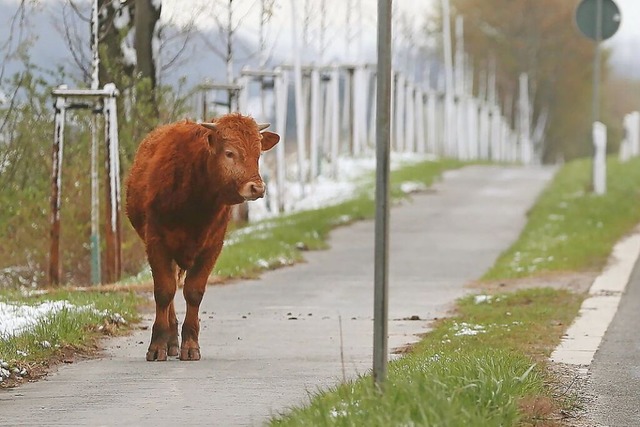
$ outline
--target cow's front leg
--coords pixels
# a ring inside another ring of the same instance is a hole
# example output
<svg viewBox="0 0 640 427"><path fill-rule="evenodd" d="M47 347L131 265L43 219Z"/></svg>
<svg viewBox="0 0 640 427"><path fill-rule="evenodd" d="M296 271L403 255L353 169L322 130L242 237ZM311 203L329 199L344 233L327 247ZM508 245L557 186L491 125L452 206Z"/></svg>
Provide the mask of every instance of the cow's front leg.
<svg viewBox="0 0 640 427"><path fill-rule="evenodd" d="M186 303L186 314L182 329L182 339L180 355L180 360L187 361L195 361L200 360L201 356L199 344L199 307L205 292L207 280L221 248L221 244L217 249L200 258L192 268L188 270L183 291Z"/></svg>
<svg viewBox="0 0 640 427"><path fill-rule="evenodd" d="M147 250L149 262L152 272L154 283L154 297L156 304L156 315L152 330L151 342L146 355L146 361L166 361L168 355L172 352L168 345L173 340L177 346L177 328L175 311L173 307L173 301L176 290L175 265L165 248L159 243L152 243L147 245ZM173 352L177 355L177 348L173 348Z"/></svg>

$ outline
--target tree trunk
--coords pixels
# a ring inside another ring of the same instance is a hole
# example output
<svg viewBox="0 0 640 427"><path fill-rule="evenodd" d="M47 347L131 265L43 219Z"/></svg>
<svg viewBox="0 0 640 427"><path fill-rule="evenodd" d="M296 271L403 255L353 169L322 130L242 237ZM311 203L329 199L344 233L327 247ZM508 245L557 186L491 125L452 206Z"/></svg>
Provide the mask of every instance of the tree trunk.
<svg viewBox="0 0 640 427"><path fill-rule="evenodd" d="M134 31L135 40L134 45L136 52L138 76L142 78L149 78L151 82L152 87L155 88L156 82L156 74L153 47L153 39L155 35L155 28L160 17L161 7L160 2L155 2L151 0L136 0L135 4ZM158 4L156 9L154 3Z"/></svg>

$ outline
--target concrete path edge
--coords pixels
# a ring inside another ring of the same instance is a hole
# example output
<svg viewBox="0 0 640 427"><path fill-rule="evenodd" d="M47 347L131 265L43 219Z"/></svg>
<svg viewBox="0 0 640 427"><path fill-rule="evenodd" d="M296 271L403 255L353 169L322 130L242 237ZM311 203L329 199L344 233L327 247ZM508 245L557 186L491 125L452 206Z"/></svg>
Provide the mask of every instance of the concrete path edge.
<svg viewBox="0 0 640 427"><path fill-rule="evenodd" d="M594 281L589 290L589 295L582 304L578 315L567 331L560 344L549 357L552 362L578 366L585 374L592 362L605 334L615 315L628 283L635 264L640 255L640 228L636 228L633 233L621 239L614 247L607 264L603 271Z"/></svg>

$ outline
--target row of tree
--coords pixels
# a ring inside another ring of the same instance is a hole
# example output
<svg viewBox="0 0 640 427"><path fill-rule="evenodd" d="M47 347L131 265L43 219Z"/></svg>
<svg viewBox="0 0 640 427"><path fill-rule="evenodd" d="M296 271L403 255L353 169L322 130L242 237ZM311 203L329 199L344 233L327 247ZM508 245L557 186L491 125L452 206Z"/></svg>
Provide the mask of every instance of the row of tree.
<svg viewBox="0 0 640 427"><path fill-rule="evenodd" d="M50 91L52 84L68 78L71 85L88 87L91 80L90 33L90 2L66 2L67 10L61 29L66 37L81 77L76 81L57 70L49 75L29 56L29 9L33 3L22 0L10 22L12 38L0 46L0 204L0 239L13 244L0 246L0 284L19 283L30 285L44 283L48 251L49 201L53 118ZM486 72L475 75L495 73L502 111L512 111L517 98L517 77L523 72L529 73L535 124L540 115L548 115L544 159L549 162L590 154L591 43L581 37L572 24L575 1L565 0L451 0L453 11L465 18L464 43L469 65ZM176 32L160 24L161 0L100 0L100 86L114 81L122 93L119 101L122 171L125 176L138 143L146 132L160 123L195 115L189 111L189 89L163 84L161 69L170 63L180 64L180 52L187 52L198 31L189 23ZM90 282L89 253L90 186L88 178L90 113L77 113L68 129L63 180L63 230L62 243L64 283L86 283ZM423 31L414 31L417 24L406 15L396 22L396 65L420 73L426 68L436 70L442 61L435 22L443 22L436 12L435 18L428 19ZM218 0L215 24L226 37L226 43L212 45L222 59L221 68L234 59L233 37L239 21L228 13L242 0ZM131 228L125 227L123 237L125 274L137 273L144 261L143 250ZM157 46L173 42L173 56L160 65ZM6 75L4 65L15 60L24 62L24 70L14 75ZM327 46L328 23L320 21L306 25L324 29L317 33L322 45ZM265 1L262 13L272 15L285 0ZM305 0L302 14L311 15L326 6L324 0L313 10L313 0ZM487 88L476 80L474 91L480 93ZM438 79L432 74L427 81L434 87ZM269 49L264 38L257 51ZM345 35L356 45L354 31ZM349 0L356 13L358 0ZM76 34L74 28L86 28ZM619 116L613 123L622 123Z"/></svg>
<svg viewBox="0 0 640 427"><path fill-rule="evenodd" d="M589 155L592 151L590 139L591 107L594 44L580 34L574 22L576 2L572 0L450 0L454 12L465 17L465 49L473 60L475 66L485 70L493 69L496 73L498 90L507 111L511 110L516 98L517 84L515 77L524 72L529 74L535 115L534 124L539 115L546 115L548 119L543 157L545 162L554 162ZM618 117L612 120L619 123L622 119ZM606 70L607 56L603 59Z"/></svg>

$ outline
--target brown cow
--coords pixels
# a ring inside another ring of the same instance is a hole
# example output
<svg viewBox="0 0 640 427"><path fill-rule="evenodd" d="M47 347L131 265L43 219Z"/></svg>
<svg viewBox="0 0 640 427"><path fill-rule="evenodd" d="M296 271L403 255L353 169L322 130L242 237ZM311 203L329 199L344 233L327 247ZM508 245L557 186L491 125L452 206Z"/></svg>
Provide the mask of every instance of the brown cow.
<svg viewBox="0 0 640 427"><path fill-rule="evenodd" d="M161 126L150 133L139 146L127 183L127 214L133 226L144 242L153 277L156 314L150 345L146 357L147 361L162 360L178 355L178 325L173 302L178 280L184 276L184 295L188 310L183 324L180 360L200 360L198 309L205 291L207 280L221 251L232 205L263 197L266 188L259 174L258 163L261 152L271 149L281 138L275 133L263 131L268 125L258 125L252 118L235 113L220 117L213 123L198 124L188 121Z"/></svg>

